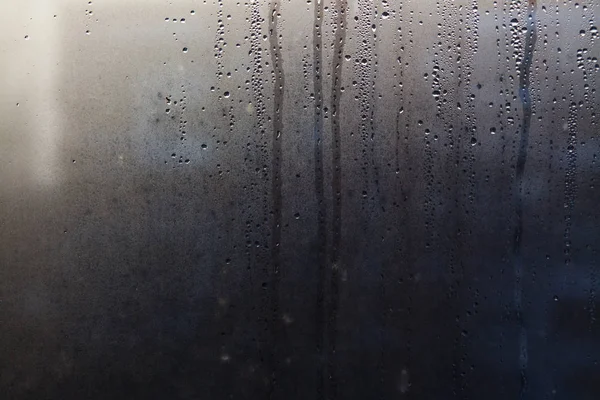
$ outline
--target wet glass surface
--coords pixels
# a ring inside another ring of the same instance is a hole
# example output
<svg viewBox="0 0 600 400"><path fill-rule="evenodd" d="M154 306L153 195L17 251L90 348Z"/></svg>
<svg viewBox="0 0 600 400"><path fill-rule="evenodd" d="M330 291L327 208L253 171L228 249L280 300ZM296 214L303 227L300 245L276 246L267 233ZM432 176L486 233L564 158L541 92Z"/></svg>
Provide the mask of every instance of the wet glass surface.
<svg viewBox="0 0 600 400"><path fill-rule="evenodd" d="M597 320L600 235L598 144L599 2L559 0L283 0L261 1L4 0L0 6L2 99L0 109L0 399L599 399L600 324Z"/></svg>

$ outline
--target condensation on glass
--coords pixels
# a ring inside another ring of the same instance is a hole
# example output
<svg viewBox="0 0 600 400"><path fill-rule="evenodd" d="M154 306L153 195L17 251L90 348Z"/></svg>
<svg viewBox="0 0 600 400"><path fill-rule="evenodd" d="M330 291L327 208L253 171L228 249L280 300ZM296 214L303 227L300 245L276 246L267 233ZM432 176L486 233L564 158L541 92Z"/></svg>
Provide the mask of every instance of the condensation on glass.
<svg viewBox="0 0 600 400"><path fill-rule="evenodd" d="M7 399L600 399L599 244L598 140L599 2L588 0L196 0L4 0L0 6L2 97L0 107L0 393Z"/></svg>

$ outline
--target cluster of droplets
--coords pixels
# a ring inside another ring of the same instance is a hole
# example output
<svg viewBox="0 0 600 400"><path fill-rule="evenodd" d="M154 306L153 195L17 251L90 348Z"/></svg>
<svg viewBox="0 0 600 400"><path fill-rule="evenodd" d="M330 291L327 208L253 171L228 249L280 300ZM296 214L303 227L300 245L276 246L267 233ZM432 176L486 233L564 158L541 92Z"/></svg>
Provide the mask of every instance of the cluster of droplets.
<svg viewBox="0 0 600 400"><path fill-rule="evenodd" d="M223 0L218 0L217 21L217 28L215 40L214 51L214 56L216 60L217 64L217 79L220 80L223 75L223 71L224 67L222 59L225 45L226 45L224 35L225 37L225 25L223 19Z"/></svg>
<svg viewBox="0 0 600 400"><path fill-rule="evenodd" d="M182 17L180 18L173 18L165 17L165 22L172 22L178 24L184 24L186 23L186 19ZM181 50L184 54L189 52L189 47L185 46L181 48ZM172 35L175 41L178 42L179 40L176 32L173 32ZM194 15L195 14L195 10L191 10L189 14ZM192 59L191 63L195 62ZM166 65L166 61L164 64Z"/></svg>
<svg viewBox="0 0 600 400"><path fill-rule="evenodd" d="M171 153L171 158L176 161L177 165L188 164L190 163L190 159L181 154L185 147L185 143L187 140L187 126L188 122L185 117L187 106L187 97L184 85L181 85L181 94L178 99L174 99L172 95L167 95L165 98L166 107L165 112L172 119L176 118L175 114L178 114L178 139L180 149L179 153L175 152Z"/></svg>
<svg viewBox="0 0 600 400"><path fill-rule="evenodd" d="M225 65L223 61L224 50L227 45L225 38L225 24L224 19L231 20L231 15L224 16L223 8L224 8L223 0L219 0L217 4L217 27L215 35L214 56L216 63L216 76L219 87L211 87L211 92L216 90L220 92L219 100L227 100L232 97L231 92L221 87L223 76L229 79L233 76L231 72L225 72ZM226 108L223 108L223 117L228 119L229 132L232 133L235 125L235 119L233 103L232 101ZM234 72L238 72L236 68Z"/></svg>
<svg viewBox="0 0 600 400"><path fill-rule="evenodd" d="M85 33L86 35L90 35L91 31L90 30L90 25L94 14L92 9L89 9L89 8L85 10L86 22L86 28ZM90 6L92 5L92 1L88 1L88 5ZM95 19L95 22L98 22L98 19Z"/></svg>
<svg viewBox="0 0 600 400"><path fill-rule="evenodd" d="M187 22L185 18L172 18L166 17L165 20L165 22L183 23Z"/></svg>

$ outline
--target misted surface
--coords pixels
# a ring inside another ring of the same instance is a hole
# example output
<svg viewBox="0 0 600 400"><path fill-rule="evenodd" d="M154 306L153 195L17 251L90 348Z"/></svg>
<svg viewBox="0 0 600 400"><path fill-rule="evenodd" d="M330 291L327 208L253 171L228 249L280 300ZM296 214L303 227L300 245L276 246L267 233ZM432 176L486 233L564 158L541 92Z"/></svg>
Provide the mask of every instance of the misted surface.
<svg viewBox="0 0 600 400"><path fill-rule="evenodd" d="M0 6L0 72L3 94L0 103L0 393L1 399L491 399L600 399L599 259L600 233L598 144L599 2L588 0L206 0L45 0L4 0Z"/></svg>

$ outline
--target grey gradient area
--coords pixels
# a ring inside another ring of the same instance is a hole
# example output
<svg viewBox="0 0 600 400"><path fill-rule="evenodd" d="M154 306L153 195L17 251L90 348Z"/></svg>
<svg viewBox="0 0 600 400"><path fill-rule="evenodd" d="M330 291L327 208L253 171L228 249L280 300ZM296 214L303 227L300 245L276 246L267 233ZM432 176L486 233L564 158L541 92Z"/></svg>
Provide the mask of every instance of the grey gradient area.
<svg viewBox="0 0 600 400"><path fill-rule="evenodd" d="M4 0L0 5L0 73L3 91L0 108L0 399L600 399L599 247L600 235L598 144L599 3L594 1L484 0L302 0L146 0Z"/></svg>

